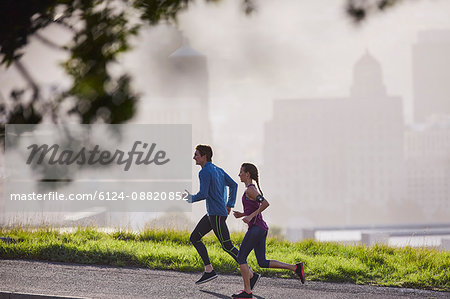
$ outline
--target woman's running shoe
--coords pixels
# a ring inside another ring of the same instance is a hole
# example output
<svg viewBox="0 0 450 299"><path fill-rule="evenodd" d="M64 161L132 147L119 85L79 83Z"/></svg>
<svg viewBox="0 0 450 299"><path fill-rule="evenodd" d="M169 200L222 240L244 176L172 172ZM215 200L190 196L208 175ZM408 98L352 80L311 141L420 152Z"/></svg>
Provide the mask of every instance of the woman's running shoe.
<svg viewBox="0 0 450 299"><path fill-rule="evenodd" d="M253 298L252 293L248 293L244 290L243 290L238 294L234 294L233 293L232 298Z"/></svg>
<svg viewBox="0 0 450 299"><path fill-rule="evenodd" d="M303 264L304 263L300 262L296 264L296 268L295 272L300 278L303 285L305 282L305 276L304 271Z"/></svg>

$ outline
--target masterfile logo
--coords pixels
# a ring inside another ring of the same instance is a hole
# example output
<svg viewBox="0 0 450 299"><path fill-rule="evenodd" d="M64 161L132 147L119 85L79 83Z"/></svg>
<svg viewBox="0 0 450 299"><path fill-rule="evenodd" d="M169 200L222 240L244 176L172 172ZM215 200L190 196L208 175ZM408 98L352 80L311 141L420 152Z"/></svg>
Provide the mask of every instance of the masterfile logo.
<svg viewBox="0 0 450 299"><path fill-rule="evenodd" d="M185 203L186 197L184 190L192 190L192 142L191 125L45 125L6 125L5 169L6 173L5 188L5 210L13 212L23 211L36 212L61 212L82 211L100 207L106 211L117 212L146 212L189 211L192 206Z"/></svg>
<svg viewBox="0 0 450 299"><path fill-rule="evenodd" d="M127 152L124 152L118 149L113 152L106 150L99 150L100 146L96 145L90 150L83 147L77 152L70 150L60 150L60 147L57 143L50 146L46 144L41 145L33 144L27 147L31 152L25 164L31 164L36 157L36 164L41 165L48 154L49 158L47 160L49 165L53 165L57 164L62 165L70 165L75 163L79 165L87 164L92 165L98 164L103 165L108 165L112 163L115 163L119 165L124 165L124 171L128 171L133 163L133 162L137 165L148 165L153 163L156 165L163 165L170 161L170 159L166 158L166 153L163 149L158 151L154 154L156 143L149 144L141 141L135 141L131 150ZM143 151L138 150L139 146L143 147Z"/></svg>
<svg viewBox="0 0 450 299"><path fill-rule="evenodd" d="M9 178L22 179L56 180L67 179L148 179L191 179L192 169L192 156L191 125L71 125L67 126L55 125L42 125L38 126L24 125L6 125L6 166Z"/></svg>

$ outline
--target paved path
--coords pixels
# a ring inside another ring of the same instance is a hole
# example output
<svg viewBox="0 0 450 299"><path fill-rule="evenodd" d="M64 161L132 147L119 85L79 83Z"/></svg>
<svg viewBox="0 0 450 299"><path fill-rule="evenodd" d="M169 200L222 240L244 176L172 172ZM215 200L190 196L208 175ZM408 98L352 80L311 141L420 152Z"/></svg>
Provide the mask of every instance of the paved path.
<svg viewBox="0 0 450 299"><path fill-rule="evenodd" d="M152 270L143 268L126 268L72 264L17 260L0 260L0 298L24 298L20 294L39 294L51 296L94 298L229 298L232 293L242 289L241 278L236 275L221 275L216 279L198 287L193 282L199 278L200 273L186 273L171 271ZM290 298L365 298L450 298L450 292L437 292L421 290L329 283L307 281L303 286L299 280L293 279L283 279L262 277L254 291L254 298Z"/></svg>

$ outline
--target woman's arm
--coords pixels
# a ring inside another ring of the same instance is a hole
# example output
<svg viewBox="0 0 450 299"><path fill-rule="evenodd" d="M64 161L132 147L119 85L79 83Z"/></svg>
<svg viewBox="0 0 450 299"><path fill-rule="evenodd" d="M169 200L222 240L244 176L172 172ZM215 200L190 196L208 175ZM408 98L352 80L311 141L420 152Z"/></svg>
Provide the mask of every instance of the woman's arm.
<svg viewBox="0 0 450 299"><path fill-rule="evenodd" d="M259 193L254 186L250 186L247 190L246 192L246 196L250 199L256 201L262 200L260 205L259 208L249 215L244 217L243 220L245 223L249 223L252 219L262 212L270 205L268 201L263 197Z"/></svg>
<svg viewBox="0 0 450 299"><path fill-rule="evenodd" d="M241 212L237 211L233 211L233 214L235 218L240 218L245 216L245 214Z"/></svg>

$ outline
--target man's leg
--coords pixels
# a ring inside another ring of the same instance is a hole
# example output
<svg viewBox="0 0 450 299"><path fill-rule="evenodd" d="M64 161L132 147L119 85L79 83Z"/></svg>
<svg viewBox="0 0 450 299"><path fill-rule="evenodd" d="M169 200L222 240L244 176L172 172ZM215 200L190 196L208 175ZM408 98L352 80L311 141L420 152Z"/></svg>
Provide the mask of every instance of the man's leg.
<svg viewBox="0 0 450 299"><path fill-rule="evenodd" d="M225 221L227 218L227 216L224 216L210 215L209 218L212 228L216 236L219 240L221 244L223 249L235 260L237 261L238 250L232 243L230 237L229 231Z"/></svg>
<svg viewBox="0 0 450 299"><path fill-rule="evenodd" d="M203 242L201 241L202 237L212 230L211 224L207 214L199 222L193 231L190 236L190 240L196 249L202 259L205 266L205 272L212 272L212 267L209 258L207 250Z"/></svg>
<svg viewBox="0 0 450 299"><path fill-rule="evenodd" d="M218 277L213 268L210 262L207 250L201 239L204 235L208 233L212 228L207 215L205 215L199 222L194 230L191 235L190 240L196 249L203 261L205 266L205 271L200 279L196 281L196 284L200 284L205 283L214 279Z"/></svg>

